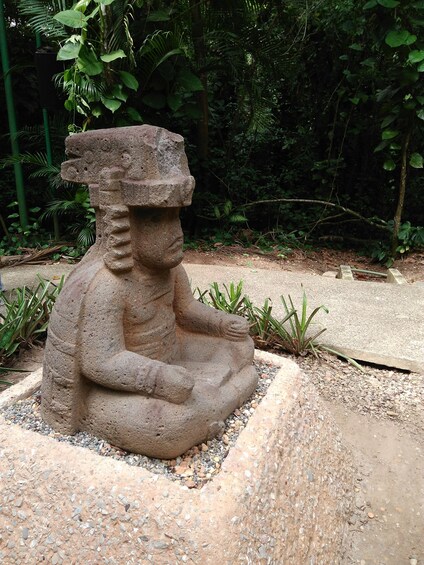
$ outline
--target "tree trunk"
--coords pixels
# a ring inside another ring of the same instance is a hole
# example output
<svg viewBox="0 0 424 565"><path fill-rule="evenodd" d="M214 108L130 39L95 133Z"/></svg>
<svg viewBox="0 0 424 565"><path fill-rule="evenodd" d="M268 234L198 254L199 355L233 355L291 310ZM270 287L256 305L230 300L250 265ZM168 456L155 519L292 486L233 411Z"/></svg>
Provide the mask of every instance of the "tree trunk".
<svg viewBox="0 0 424 565"><path fill-rule="evenodd" d="M200 72L200 79L204 89L197 94L197 101L200 114L198 121L198 155L201 163L207 160L208 156L208 80L207 72L203 70L206 58L206 45L204 39L204 34L201 10L201 3L197 0L189 0L192 25L192 34L195 57L196 65Z"/></svg>
<svg viewBox="0 0 424 565"><path fill-rule="evenodd" d="M406 191L407 173L407 160L411 134L411 130L409 130L404 139L402 145L402 153L398 200L394 220L393 231L391 243L391 254L392 258L395 258L398 245L398 237L402 216Z"/></svg>

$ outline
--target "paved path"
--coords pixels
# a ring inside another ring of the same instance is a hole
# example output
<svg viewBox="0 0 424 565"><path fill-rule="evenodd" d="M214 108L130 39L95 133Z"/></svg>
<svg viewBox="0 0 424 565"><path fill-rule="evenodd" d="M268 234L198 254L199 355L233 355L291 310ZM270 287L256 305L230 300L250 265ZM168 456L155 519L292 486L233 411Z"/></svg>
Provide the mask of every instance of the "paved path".
<svg viewBox="0 0 424 565"><path fill-rule="evenodd" d="M303 288L306 292L310 309L323 304L329 309L329 313L321 312L316 316L316 327L326 327L327 331L321 337L322 342L358 360L424 373L424 286L417 284L398 285L384 283L338 280L315 275L281 271L207 265L187 264L186 270L194 288L206 289L211 282L226 283L244 281L244 290L254 303L260 306L267 297L272 298L275 313L282 316L284 312L279 295L291 296L295 304L300 306ZM62 272L69 273L73 266L59 264L50 266L25 266L2 269L0 275L4 288L8 289L25 284L31 284L39 273L46 277L60 276Z"/></svg>

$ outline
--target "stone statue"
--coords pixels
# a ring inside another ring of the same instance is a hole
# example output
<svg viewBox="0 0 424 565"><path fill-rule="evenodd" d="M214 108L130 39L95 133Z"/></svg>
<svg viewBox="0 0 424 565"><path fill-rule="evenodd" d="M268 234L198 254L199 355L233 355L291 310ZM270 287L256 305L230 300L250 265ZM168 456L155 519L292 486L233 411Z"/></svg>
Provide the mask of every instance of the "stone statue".
<svg viewBox="0 0 424 565"><path fill-rule="evenodd" d="M256 387L257 376L252 364L254 348L244 318L223 313L200 303L193 298L187 276L181 264L183 237L179 217L180 207L190 205L194 182L189 172L182 137L161 128L145 125L93 131L70 136L65 142L69 160L62 165L62 177L68 181L89 184L91 203L96 210L97 224L96 242L69 277L58 299L51 317L46 346L42 388L42 416L58 432L70 434L82 429L126 450L160 458L173 458L194 445L218 435L223 430L223 420L247 399Z"/></svg>

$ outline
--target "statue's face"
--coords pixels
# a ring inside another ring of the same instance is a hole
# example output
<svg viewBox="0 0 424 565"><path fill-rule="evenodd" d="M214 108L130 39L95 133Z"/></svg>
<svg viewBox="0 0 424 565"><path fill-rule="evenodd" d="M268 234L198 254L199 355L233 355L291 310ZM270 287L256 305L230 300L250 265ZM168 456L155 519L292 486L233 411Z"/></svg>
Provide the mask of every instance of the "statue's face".
<svg viewBox="0 0 424 565"><path fill-rule="evenodd" d="M151 269L169 269L177 266L182 261L183 255L183 233L181 227L179 216L179 208L160 208L154 209L132 208L130 212L132 245L135 262Z"/></svg>

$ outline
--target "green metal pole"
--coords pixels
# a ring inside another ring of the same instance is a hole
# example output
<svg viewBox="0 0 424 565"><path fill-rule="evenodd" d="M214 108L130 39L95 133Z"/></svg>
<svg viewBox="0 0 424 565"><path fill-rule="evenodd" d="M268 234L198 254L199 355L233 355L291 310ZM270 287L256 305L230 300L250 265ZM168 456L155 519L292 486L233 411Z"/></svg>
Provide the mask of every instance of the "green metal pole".
<svg viewBox="0 0 424 565"><path fill-rule="evenodd" d="M52 165L53 161L52 156L52 148L50 132L48 112L46 108L42 108L45 141L47 161L48 165ZM54 234L55 240L58 241L60 237L60 231L58 218L56 213L53 216ZM36 49L40 48L42 43L41 40L41 36L39 32L36 32Z"/></svg>
<svg viewBox="0 0 424 565"><path fill-rule="evenodd" d="M20 152L17 137L17 132L16 119L13 95L9 63L8 50L6 36L6 30L3 0L0 0L0 48L2 65L8 118L12 152L13 157L17 157ZM16 188L21 226L24 228L28 225L28 218L25 194L22 170L21 163L15 162L14 167Z"/></svg>

